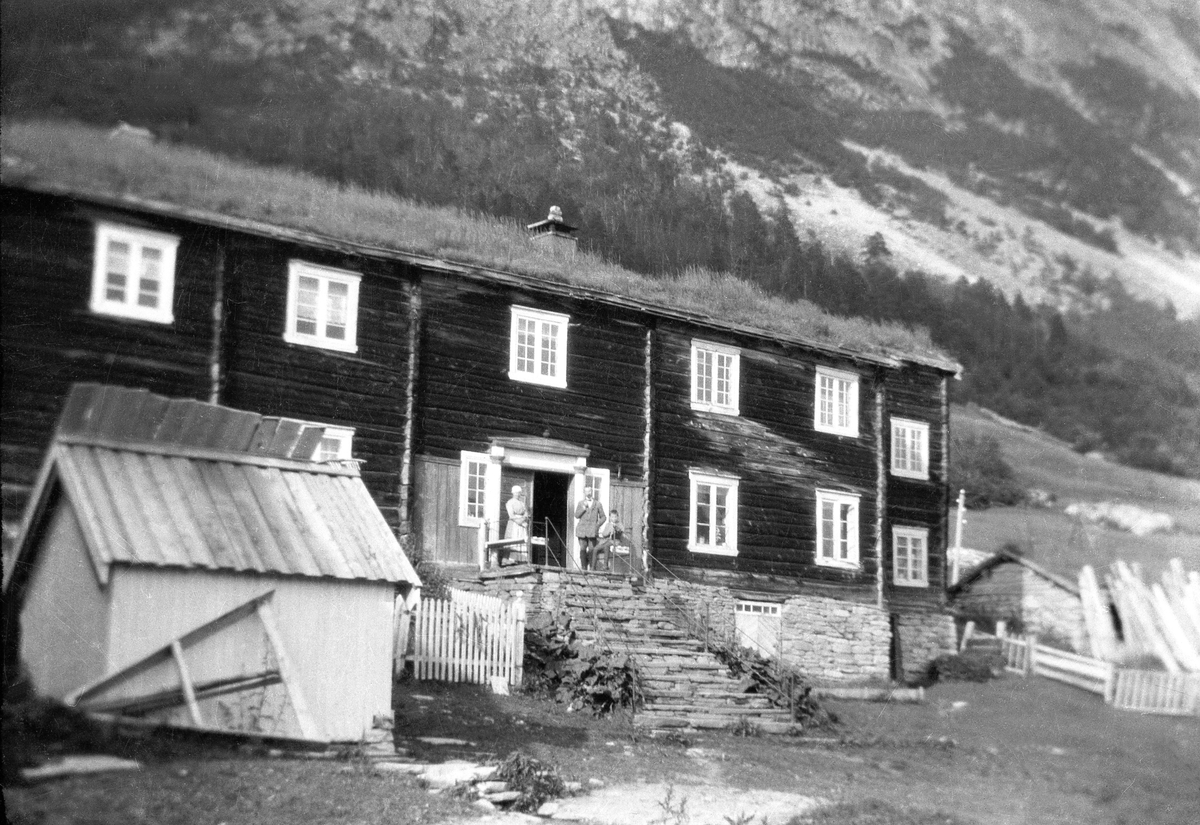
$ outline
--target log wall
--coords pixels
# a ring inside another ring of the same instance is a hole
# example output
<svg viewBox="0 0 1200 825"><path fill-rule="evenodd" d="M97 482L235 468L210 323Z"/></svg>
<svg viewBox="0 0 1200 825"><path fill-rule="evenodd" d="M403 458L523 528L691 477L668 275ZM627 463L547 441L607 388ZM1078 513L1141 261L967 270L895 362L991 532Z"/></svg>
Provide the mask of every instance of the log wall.
<svg viewBox="0 0 1200 825"><path fill-rule="evenodd" d="M3 429L0 439L3 492L3 519L7 534L17 525L72 382L91 381L144 388L169 397L208 398L214 271L220 260L220 241L194 224L122 211L87 207L68 198L36 194L5 187L0 196L0 266L2 270ZM162 324L93 313L89 308L95 248L95 224L101 220L180 236L174 288L174 323Z"/></svg>
<svg viewBox="0 0 1200 825"><path fill-rule="evenodd" d="M355 429L352 457L364 461L360 468L363 480L391 526L399 526L400 484L406 405L405 389L408 378L408 296L404 286L406 274L396 262L311 249L288 243L238 234L231 236L226 250L226 294L228 307L223 336L224 383L220 402L236 408ZM360 274L356 354L285 342L289 261L294 259Z"/></svg>
<svg viewBox="0 0 1200 825"><path fill-rule="evenodd" d="M653 502L655 558L672 567L690 568L706 580L766 589L773 578L795 590L795 578L857 590L874 589L878 560L876 548L876 442L872 370L767 345L703 335L703 339L742 347L740 359L740 416L693 411L690 405L690 346L693 335L685 328L662 325L655 343L654 408L655 452ZM688 553L690 491L689 473L692 469L736 476L740 481L736 557ZM860 568L854 571L816 565L816 489L826 489L859 495ZM815 368L820 365L859 373L859 437L849 438L814 431Z"/></svg>
<svg viewBox="0 0 1200 825"><path fill-rule="evenodd" d="M589 466L610 469L613 480L640 480L642 475L644 363L644 326L637 320L597 304L553 298L503 287L482 285L426 274L421 287L426 320L422 331L417 436L417 454L457 460L461 450L485 451L492 437L544 436L590 447ZM511 305L569 314L566 388L548 387L509 379Z"/></svg>

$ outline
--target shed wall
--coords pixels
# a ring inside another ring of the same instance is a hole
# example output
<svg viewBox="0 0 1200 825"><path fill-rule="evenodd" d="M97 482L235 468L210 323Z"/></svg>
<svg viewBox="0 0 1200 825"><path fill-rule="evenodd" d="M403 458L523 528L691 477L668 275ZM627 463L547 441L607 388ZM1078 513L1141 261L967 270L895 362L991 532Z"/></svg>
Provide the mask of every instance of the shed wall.
<svg viewBox="0 0 1200 825"><path fill-rule="evenodd" d="M38 554L38 562L31 576L21 617L21 657L28 667L36 690L43 696L61 698L74 689L102 675L105 669L108 628L108 593L102 590L87 552L79 523L70 507L58 506L52 514Z"/></svg>
<svg viewBox="0 0 1200 825"><path fill-rule="evenodd" d="M392 584L175 569L115 566L111 580L112 606L108 668L122 666L170 642L174 638L273 588L272 606L281 637L313 717L326 735L338 741L357 740L371 727L373 716L390 710L392 662L393 592ZM238 660L243 654L214 645L196 650L196 671L217 670L227 659Z"/></svg>

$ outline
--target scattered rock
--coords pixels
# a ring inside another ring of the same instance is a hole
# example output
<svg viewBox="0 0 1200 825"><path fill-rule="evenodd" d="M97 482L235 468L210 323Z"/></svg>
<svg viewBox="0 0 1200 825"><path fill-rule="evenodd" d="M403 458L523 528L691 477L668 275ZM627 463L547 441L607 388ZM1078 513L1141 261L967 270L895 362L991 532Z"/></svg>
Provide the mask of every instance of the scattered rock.
<svg viewBox="0 0 1200 825"><path fill-rule="evenodd" d="M409 698L417 701L424 702L431 702L435 701L435 697L427 695L419 694L409 694Z"/></svg>
<svg viewBox="0 0 1200 825"><path fill-rule="evenodd" d="M536 812L538 816L545 817L553 817L558 811L560 807L560 803L557 801L547 801L540 806Z"/></svg>
<svg viewBox="0 0 1200 825"><path fill-rule="evenodd" d="M475 747L476 743L461 739L448 737L416 737L417 740L426 744L438 746L464 746Z"/></svg>
<svg viewBox="0 0 1200 825"><path fill-rule="evenodd" d="M486 766L464 761L452 761L428 766L418 775L434 789L444 789L459 784L468 783L491 778L497 770L496 766Z"/></svg>
<svg viewBox="0 0 1200 825"><path fill-rule="evenodd" d="M497 695L507 696L510 693L508 683L505 677L501 676L494 676L490 678L490 685L493 693Z"/></svg>
<svg viewBox="0 0 1200 825"><path fill-rule="evenodd" d="M478 808L488 811L496 811L496 805L487 799L481 798L474 801L473 805Z"/></svg>
<svg viewBox="0 0 1200 825"><path fill-rule="evenodd" d="M500 804L514 802L522 796L521 792L514 790L507 790L484 795L485 798L495 804Z"/></svg>
<svg viewBox="0 0 1200 825"><path fill-rule="evenodd" d="M593 777L588 779L588 786L591 788L601 788L605 787L605 783L601 780L597 778Z"/></svg>
<svg viewBox="0 0 1200 825"><path fill-rule="evenodd" d="M484 795L493 793L497 793L509 790L508 784L503 781L493 780L476 782L476 788L479 793Z"/></svg>
<svg viewBox="0 0 1200 825"><path fill-rule="evenodd" d="M1169 533L1177 529L1174 520L1167 514L1150 511L1135 505L1105 501L1107 502L1079 502L1068 505L1063 511L1068 515L1098 525L1131 533L1137 536L1144 536L1156 533Z"/></svg>

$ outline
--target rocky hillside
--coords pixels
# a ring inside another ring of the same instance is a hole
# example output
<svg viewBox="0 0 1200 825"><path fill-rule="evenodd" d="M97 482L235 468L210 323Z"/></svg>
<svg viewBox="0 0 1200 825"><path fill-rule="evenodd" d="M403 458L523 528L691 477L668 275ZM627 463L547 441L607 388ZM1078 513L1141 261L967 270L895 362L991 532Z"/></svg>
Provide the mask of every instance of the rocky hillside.
<svg viewBox="0 0 1200 825"><path fill-rule="evenodd" d="M696 267L732 271L769 292L815 302L829 311L924 326L968 368L958 396L1055 432L1078 448L1173 472L1200 473L1200 319L1200 278L1200 10L1190 0L393 0L6 0L1 21L4 117L66 117L109 126L120 121L150 127L159 137L261 162L300 167L335 180L528 223L554 203L583 228L585 246L636 271L658 276Z"/></svg>

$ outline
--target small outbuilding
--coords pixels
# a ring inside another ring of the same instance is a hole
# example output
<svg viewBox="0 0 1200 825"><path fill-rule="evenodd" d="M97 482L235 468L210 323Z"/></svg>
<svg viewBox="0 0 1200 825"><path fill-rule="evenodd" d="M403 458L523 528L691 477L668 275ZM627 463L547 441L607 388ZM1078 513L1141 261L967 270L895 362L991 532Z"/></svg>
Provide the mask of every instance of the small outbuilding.
<svg viewBox="0 0 1200 825"><path fill-rule="evenodd" d="M948 588L949 603L954 614L961 620L971 620L988 629L1001 620L1010 628L1037 635L1044 640L1056 641L1078 653L1086 652L1087 636L1079 587L1070 580L1049 570L1025 557L1013 547L1006 547L987 557L964 572L960 580Z"/></svg>
<svg viewBox="0 0 1200 825"><path fill-rule="evenodd" d="M267 417L192 400L171 400L139 390L76 384L68 399L19 533L15 560L5 571L7 659L19 653L38 692L92 710L204 728L327 741L359 740L378 714L390 710L395 603L419 594L420 580L361 479L356 461L313 461L324 429L300 421Z"/></svg>

